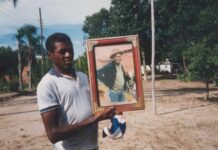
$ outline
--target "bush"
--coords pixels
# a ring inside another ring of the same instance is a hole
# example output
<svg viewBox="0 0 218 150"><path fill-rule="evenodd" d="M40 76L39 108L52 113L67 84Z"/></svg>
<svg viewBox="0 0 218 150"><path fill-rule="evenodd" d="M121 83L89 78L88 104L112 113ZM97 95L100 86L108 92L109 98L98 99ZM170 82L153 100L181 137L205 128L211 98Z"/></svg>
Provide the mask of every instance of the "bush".
<svg viewBox="0 0 218 150"><path fill-rule="evenodd" d="M19 84L18 80L13 80L9 83L10 87L9 85L9 90L14 92L19 90Z"/></svg>
<svg viewBox="0 0 218 150"><path fill-rule="evenodd" d="M8 82L4 82L1 78L0 83L0 91L6 92L9 91L9 86L10 86Z"/></svg>
<svg viewBox="0 0 218 150"><path fill-rule="evenodd" d="M19 89L19 82L17 77L16 76L12 76L12 80L10 81L6 81L2 78L0 78L0 91L5 92L14 91L18 91Z"/></svg>

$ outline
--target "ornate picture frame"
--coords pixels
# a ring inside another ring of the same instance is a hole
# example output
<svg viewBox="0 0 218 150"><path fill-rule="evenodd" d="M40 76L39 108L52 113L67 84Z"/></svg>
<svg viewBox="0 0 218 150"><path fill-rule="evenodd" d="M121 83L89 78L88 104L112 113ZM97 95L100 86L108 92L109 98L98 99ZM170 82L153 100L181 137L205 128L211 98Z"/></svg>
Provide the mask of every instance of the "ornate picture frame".
<svg viewBox="0 0 218 150"><path fill-rule="evenodd" d="M139 46L138 35L127 35L129 36L109 37L104 38L88 39L86 42L87 53L89 73L90 88L91 92L93 113L108 107L114 106L117 112L131 111L136 110L144 109L144 100L143 83L141 75L141 68L139 50Z"/></svg>

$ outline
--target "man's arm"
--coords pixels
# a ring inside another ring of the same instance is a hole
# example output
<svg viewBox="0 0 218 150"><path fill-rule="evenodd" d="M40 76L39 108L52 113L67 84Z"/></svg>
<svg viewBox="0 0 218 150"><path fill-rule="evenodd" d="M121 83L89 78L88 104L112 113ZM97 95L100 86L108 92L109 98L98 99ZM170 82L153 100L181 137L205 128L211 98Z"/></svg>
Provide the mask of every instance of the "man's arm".
<svg viewBox="0 0 218 150"><path fill-rule="evenodd" d="M98 70L97 71L97 79L104 83L105 79L105 74L104 76L105 72L103 71L106 71L102 68Z"/></svg>
<svg viewBox="0 0 218 150"><path fill-rule="evenodd" d="M131 80L131 78L128 72L126 71L125 70L123 66L122 67L123 73L125 81Z"/></svg>
<svg viewBox="0 0 218 150"><path fill-rule="evenodd" d="M115 109L113 108L106 109L103 111L97 112L92 116L91 117L86 119L79 123L70 125L60 126L59 125L59 121L60 113L58 108L51 110L50 111L41 113L41 115L45 128L47 135L49 139L53 144L61 140L67 139L68 138L73 135L75 131L82 128L92 124L98 122L102 120L108 119L114 116L115 114Z"/></svg>
<svg viewBox="0 0 218 150"><path fill-rule="evenodd" d="M111 63L109 63L105 65L101 68L97 70L97 79L104 83L108 82L105 80L108 80L108 76L110 72L111 70L112 72L111 67Z"/></svg>

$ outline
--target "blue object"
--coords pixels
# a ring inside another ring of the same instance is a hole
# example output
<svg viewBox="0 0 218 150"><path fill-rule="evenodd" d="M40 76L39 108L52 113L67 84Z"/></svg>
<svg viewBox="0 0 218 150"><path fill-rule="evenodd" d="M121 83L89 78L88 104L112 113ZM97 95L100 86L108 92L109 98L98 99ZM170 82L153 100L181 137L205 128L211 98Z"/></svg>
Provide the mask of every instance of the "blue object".
<svg viewBox="0 0 218 150"><path fill-rule="evenodd" d="M111 126L110 128L106 128L108 127L103 128L103 137L107 137L108 136L109 138L116 139L123 137L124 133L125 135L126 127L126 123L124 119L119 115L115 115L111 120Z"/></svg>

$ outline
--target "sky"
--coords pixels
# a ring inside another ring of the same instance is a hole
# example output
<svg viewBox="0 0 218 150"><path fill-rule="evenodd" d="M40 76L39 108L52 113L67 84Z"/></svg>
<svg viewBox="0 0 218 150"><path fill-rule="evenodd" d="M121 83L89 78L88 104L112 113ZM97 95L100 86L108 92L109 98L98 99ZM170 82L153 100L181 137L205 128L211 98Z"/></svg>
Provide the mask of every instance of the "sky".
<svg viewBox="0 0 218 150"><path fill-rule="evenodd" d="M63 32L68 34L71 38L73 42L76 56L81 55L85 50L83 45L84 41L83 38L85 34L84 34L82 30L82 26L86 16L90 16L94 13L99 12L100 9L103 8L109 9L111 0L19 0L15 8L11 0L0 0L0 46L5 46L9 45L15 49L17 48L17 42L15 38L16 33L18 28L25 24L31 24L37 27L40 33L39 26L40 26L39 19L39 7L41 8L43 27L44 36L46 37L51 34L55 32Z"/></svg>

